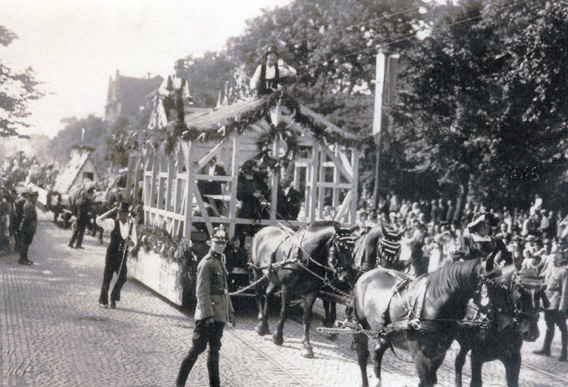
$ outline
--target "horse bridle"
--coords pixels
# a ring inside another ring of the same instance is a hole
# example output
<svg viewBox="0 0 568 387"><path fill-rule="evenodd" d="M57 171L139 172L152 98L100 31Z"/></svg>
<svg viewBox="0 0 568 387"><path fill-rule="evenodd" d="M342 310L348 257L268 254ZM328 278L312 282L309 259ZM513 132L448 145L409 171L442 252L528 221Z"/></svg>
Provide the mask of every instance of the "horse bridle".
<svg viewBox="0 0 568 387"><path fill-rule="evenodd" d="M539 317L539 313L532 314L523 310L519 306L520 297L517 301L515 295L518 290L520 293L524 293L529 296L536 305L536 299L532 299L531 289L528 285L524 284L515 276L508 286L497 281L482 275L479 287L477 292L481 294L484 285L500 289L508 293L506 300L506 310L499 308L495 310L491 310L491 308L485 308L490 312L488 316L489 320L487 325L489 326L496 322L496 315L511 317L511 325L514 327L518 327L521 320L538 321ZM498 330L503 330L510 325L503 326ZM494 304L494 299L493 301L490 296L490 304ZM541 292L541 288L537 286L537 292ZM485 309L482 304L479 309Z"/></svg>

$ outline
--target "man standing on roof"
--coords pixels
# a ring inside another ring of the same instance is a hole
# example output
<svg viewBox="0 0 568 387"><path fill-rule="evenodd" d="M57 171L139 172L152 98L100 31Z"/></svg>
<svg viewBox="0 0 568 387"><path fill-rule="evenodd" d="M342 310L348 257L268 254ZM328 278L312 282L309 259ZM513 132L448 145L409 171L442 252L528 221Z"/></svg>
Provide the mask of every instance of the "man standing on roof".
<svg viewBox="0 0 568 387"><path fill-rule="evenodd" d="M185 117L184 106L184 101L187 100L190 105L194 103L190 93L187 80L184 77L184 60L180 59L176 63L174 67L176 73L167 77L161 85L158 91L160 95L164 97L162 102L168 121L170 120L170 109L176 109L178 120L183 122Z"/></svg>
<svg viewBox="0 0 568 387"><path fill-rule="evenodd" d="M251 89L256 90L259 96L269 95L274 91L279 89L281 84L285 82L287 79L295 77L297 73L295 69L278 58L278 53L276 45L270 45L265 54L266 62L258 66L250 82Z"/></svg>

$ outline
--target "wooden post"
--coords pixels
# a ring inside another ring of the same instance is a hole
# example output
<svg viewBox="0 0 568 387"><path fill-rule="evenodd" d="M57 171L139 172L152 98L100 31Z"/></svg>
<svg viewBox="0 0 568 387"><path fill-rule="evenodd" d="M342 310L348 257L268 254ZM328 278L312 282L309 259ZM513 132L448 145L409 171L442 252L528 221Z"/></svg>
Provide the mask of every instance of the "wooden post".
<svg viewBox="0 0 568 387"><path fill-rule="evenodd" d="M376 150L376 161L375 178L373 196L373 210L376 210L378 206L379 196L379 183L380 161L380 147L383 106L383 95L385 79L386 60L386 56L383 48L379 46L376 58L376 69L375 92L374 117L373 122L373 129L372 133L375 138Z"/></svg>

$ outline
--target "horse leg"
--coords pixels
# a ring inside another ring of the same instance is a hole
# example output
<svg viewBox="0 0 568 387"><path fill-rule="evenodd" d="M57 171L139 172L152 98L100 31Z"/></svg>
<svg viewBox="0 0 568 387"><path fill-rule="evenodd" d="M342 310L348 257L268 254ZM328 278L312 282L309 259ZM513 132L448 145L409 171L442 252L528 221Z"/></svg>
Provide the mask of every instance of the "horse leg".
<svg viewBox="0 0 568 387"><path fill-rule="evenodd" d="M284 341L283 336L283 330L284 324L288 316L289 303L288 290L285 284L281 289L281 309L280 320L277 326L277 330L273 334L273 342L277 345L282 345Z"/></svg>
<svg viewBox="0 0 568 387"><path fill-rule="evenodd" d="M519 377L521 366L522 359L521 361L520 347L518 352L511 353L510 355L505 358L501 360L504 366L505 366L507 383L508 387L518 387L519 383Z"/></svg>
<svg viewBox="0 0 568 387"><path fill-rule="evenodd" d="M369 356L368 345L368 337L362 333L358 333L360 334L354 335L357 346L357 353L358 363L360 368L362 381L362 387L369 387L367 372L367 365Z"/></svg>
<svg viewBox="0 0 568 387"><path fill-rule="evenodd" d="M432 387L435 385L431 379L432 375L432 362L430 358L424 355L422 351L415 351L414 359L416 371L420 381L419 383L419 387ZM411 349L411 355L413 352Z"/></svg>
<svg viewBox="0 0 568 387"><path fill-rule="evenodd" d="M472 373L470 387L482 387L482 368L483 362L479 355L472 351L471 358L471 363Z"/></svg>
<svg viewBox="0 0 568 387"><path fill-rule="evenodd" d="M304 331L303 344L304 350L303 348L302 356L308 358L314 358L313 349L310 342L309 334L312 316L312 311L313 305L317 297L317 292L313 292L305 296L304 303L304 310L303 317Z"/></svg>
<svg viewBox="0 0 568 387"><path fill-rule="evenodd" d="M460 350L455 360L455 386L458 387L462 387L462 375L463 367L465 363L467 353L469 350L469 348L465 348L465 344L463 347L460 343Z"/></svg>
<svg viewBox="0 0 568 387"><path fill-rule="evenodd" d="M381 382L381 365L383 356L388 347L386 344L382 344L378 343L375 352L375 365L374 369L375 375L376 376L378 380L377 387L380 387L382 383Z"/></svg>
<svg viewBox="0 0 568 387"><path fill-rule="evenodd" d="M333 326L337 318L336 315L336 303L328 300L323 296L322 300L325 313L325 318L323 322L323 326L328 328ZM329 334L325 336L331 340L336 340L338 336L337 334Z"/></svg>
<svg viewBox="0 0 568 387"><path fill-rule="evenodd" d="M274 290L274 284L270 282L266 290L262 289L261 287L257 286L255 290L255 296L259 312L257 325L255 329L257 333L261 336L263 336L270 333L268 323L268 304L267 300L268 294L271 294Z"/></svg>

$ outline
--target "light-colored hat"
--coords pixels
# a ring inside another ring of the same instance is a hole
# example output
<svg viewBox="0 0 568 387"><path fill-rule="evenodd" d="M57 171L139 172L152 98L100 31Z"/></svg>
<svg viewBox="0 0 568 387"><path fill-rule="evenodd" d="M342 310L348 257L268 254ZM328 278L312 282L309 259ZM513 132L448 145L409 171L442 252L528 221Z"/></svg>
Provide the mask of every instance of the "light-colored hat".
<svg viewBox="0 0 568 387"><path fill-rule="evenodd" d="M226 231L223 225L219 225L221 226L214 228L211 236L211 240L212 242L223 243L227 243L228 241L228 236Z"/></svg>

